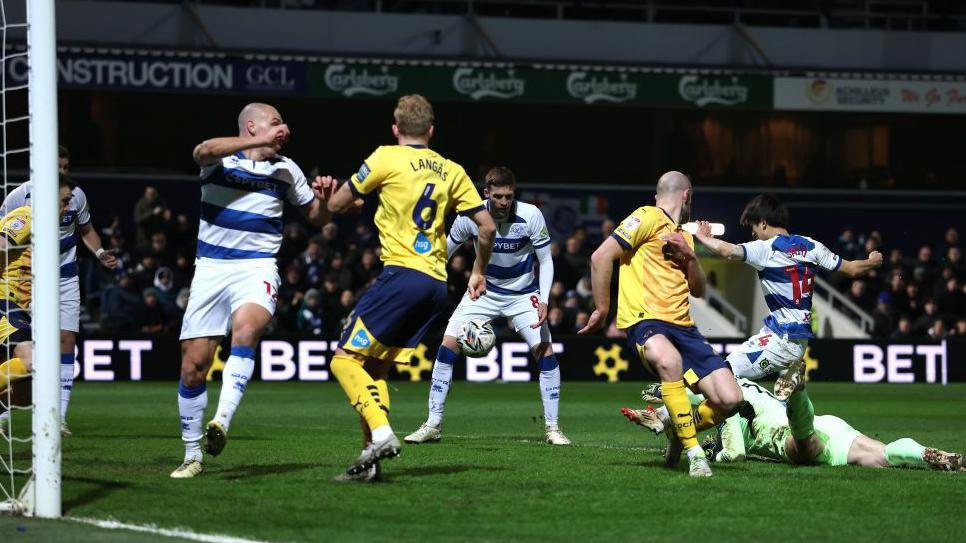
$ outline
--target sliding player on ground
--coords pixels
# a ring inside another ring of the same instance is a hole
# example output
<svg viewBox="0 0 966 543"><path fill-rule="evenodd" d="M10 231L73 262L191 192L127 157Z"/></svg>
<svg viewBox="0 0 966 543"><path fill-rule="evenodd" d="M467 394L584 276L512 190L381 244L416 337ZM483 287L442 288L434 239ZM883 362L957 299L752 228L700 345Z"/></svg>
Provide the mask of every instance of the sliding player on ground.
<svg viewBox="0 0 966 543"><path fill-rule="evenodd" d="M182 362L178 400L185 454L183 463L170 474L174 478L191 478L203 472L202 436L206 437L206 453L219 455L227 443L229 426L253 372L255 347L275 310L279 277L275 259L282 240L284 199L299 208L310 223L319 226L329 221L324 200L333 188L317 181L310 187L298 165L278 152L289 139L289 129L275 108L267 104L253 103L245 106L238 117L238 136L214 138L202 142L194 148L193 158L201 168L202 189L200 225L195 272L181 332ZM231 351L222 373L222 386L216 414L202 434L202 420L207 403L206 378L216 349L231 323Z"/></svg>
<svg viewBox="0 0 966 543"><path fill-rule="evenodd" d="M364 196L376 193L379 200L374 222L378 229L384 269L373 285L363 294L349 318L330 366L352 405L364 420L362 453L338 480L372 480L378 476L378 461L398 456L402 446L389 424L390 400L386 377L393 364L410 362L415 347L447 305L445 216L451 211L469 217L479 228L479 250L468 285L469 297L475 300L486 292L484 274L492 252L495 226L477 191L461 166L427 148L434 131L432 105L420 95L409 95L400 98L394 112L392 131L399 145L378 147L365 161L358 172L334 194L328 205L332 212L343 213L359 207ZM332 182L330 176L318 180Z"/></svg>
<svg viewBox="0 0 966 543"><path fill-rule="evenodd" d="M709 435L703 444L711 460L719 462L740 462L750 455L791 464L836 466L853 465L868 467L930 467L937 470L966 472L966 457L921 445L910 438L902 438L886 444L862 434L841 418L830 415L815 416L814 407L807 393L803 378L795 378L797 385L791 392L786 405L777 399L774 394L749 379L738 378L746 402L738 413L718 426L718 437ZM631 422L653 429L646 421L652 408L636 411L625 407L622 411ZM697 395L691 402L701 401Z"/></svg>
<svg viewBox="0 0 966 543"><path fill-rule="evenodd" d="M71 436L66 419L74 378L75 347L80 327L80 289L77 258L78 232L81 240L105 267L112 269L117 266L116 256L104 249L99 235L93 225L86 194L79 186L73 185L71 200L60 221L60 320L61 426L62 435ZM32 181L27 181L9 193L0 208L0 215L18 208L31 205ZM58 166L61 175L68 175L70 163L70 152L60 145Z"/></svg>
<svg viewBox="0 0 966 543"><path fill-rule="evenodd" d="M453 365L458 356L457 338L464 323L473 320L490 320L506 317L514 329L527 343L540 371L539 383L544 409L546 442L556 445L569 445L570 441L558 427L560 376L559 365L553 351L551 335L546 321L550 287L553 281L554 271L550 248L550 238L543 215L536 206L515 200L516 179L513 173L506 167L495 167L486 174L484 185L485 204L496 222L497 233L490 265L486 269L487 293L474 301L466 294L449 321L434 365L429 400L428 420L415 432L404 438L407 443L437 442L441 439L445 404L452 380ZM447 251L450 258L466 241L479 239L476 223L466 217L459 217L453 224L447 240ZM538 262L539 280L534 270L534 256Z"/></svg>
<svg viewBox="0 0 966 543"><path fill-rule="evenodd" d="M688 176L672 171L663 175L657 183L656 206L643 206L627 217L592 255L592 287L596 308L581 334L598 330L606 325L610 308L610 287L613 261L620 260L619 293L617 308L617 327L627 332L629 344L639 355L643 363L661 378L667 412L666 433L669 441L665 460L668 468L678 465L682 448L688 452L690 476L712 476L711 468L696 438L696 432L722 422L734 412L743 398L731 370L713 350L696 328L690 315L689 294L702 297L706 286L704 273L693 251L693 238L679 226L689 220L693 189ZM686 392L686 385L706 393L707 399L692 412Z"/></svg>
<svg viewBox="0 0 966 543"><path fill-rule="evenodd" d="M0 416L0 432L5 431L9 418L8 389L13 383L28 378L32 369L32 355L31 326L32 276L31 263L32 207L28 205L9 210L0 220L0 263L3 271L0 277L0 348L4 357L9 353L12 357L0 364L0 399L3 403L4 412ZM63 220L70 212L74 186L65 175L61 175L59 181L60 215Z"/></svg>

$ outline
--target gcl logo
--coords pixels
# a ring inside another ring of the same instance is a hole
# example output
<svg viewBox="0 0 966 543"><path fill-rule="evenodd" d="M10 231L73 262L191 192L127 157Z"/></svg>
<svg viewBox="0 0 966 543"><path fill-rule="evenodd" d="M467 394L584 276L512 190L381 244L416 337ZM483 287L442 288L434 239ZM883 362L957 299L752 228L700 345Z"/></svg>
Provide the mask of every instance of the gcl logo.
<svg viewBox="0 0 966 543"><path fill-rule="evenodd" d="M295 79L289 76L287 65L260 65L256 64L248 67L245 72L246 82L249 88L254 88L284 90L294 90L296 83Z"/></svg>

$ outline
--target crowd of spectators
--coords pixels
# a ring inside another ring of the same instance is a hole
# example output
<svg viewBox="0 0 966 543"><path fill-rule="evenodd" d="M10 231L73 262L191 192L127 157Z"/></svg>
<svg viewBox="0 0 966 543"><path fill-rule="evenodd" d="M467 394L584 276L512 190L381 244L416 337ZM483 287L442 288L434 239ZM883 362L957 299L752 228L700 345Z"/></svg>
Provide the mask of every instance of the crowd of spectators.
<svg viewBox="0 0 966 543"><path fill-rule="evenodd" d="M860 233L847 227L838 238L833 249L845 259L863 259L872 251L878 250L884 254L883 267L865 277L851 281L839 277L836 285L857 306L872 316L874 323L872 335L877 338L904 341L916 339L940 339L955 335L966 337L966 263L963 258L963 247L958 229L949 227L940 242L921 245L914 255L908 255L897 249L889 249L878 232Z"/></svg>
<svg viewBox="0 0 966 543"><path fill-rule="evenodd" d="M134 239L125 236L122 217L113 217L101 231L105 246L116 253L120 264L115 272L96 265L96 259L86 258L84 277L89 322L107 333L177 333L188 301L198 223L173 212L155 187L148 186L134 208ZM905 340L966 335L966 268L958 230L949 228L940 244L923 244L913 256L885 248L879 232L861 233L847 227L833 244L833 250L845 259L861 259L874 249L886 253L883 268L853 282L838 274L831 278L837 288L874 319L873 337ZM280 278L277 311L270 332L308 334L335 339L359 296L381 272L378 235L366 221L348 221L315 229L302 222L286 223L278 259ZM548 304L548 324L555 335L572 334L585 325L593 308L590 278L590 253L613 231L615 224L607 220L591 236L584 227L577 227L567 239L554 239L551 248L556 273ZM448 285L451 307L455 308L465 291L474 256L469 246L451 259L448 265ZM621 334L612 325L604 333L615 338ZM500 323L496 323L498 332L509 333Z"/></svg>
<svg viewBox="0 0 966 543"><path fill-rule="evenodd" d="M173 213L155 187L149 185L135 206L133 215L134 233L133 240L125 234L122 217L111 217L108 225L100 230L106 248L115 252L119 262L118 269L111 271L97 265L93 258L83 259L88 327L115 334L134 333L149 334L178 333L188 300L198 225L183 215ZM371 226L364 221L340 224L332 222L317 230L298 220L285 225L278 260L280 279L277 312L269 332L311 334L335 339L359 296L381 272L378 236ZM601 239L589 239L585 228L577 228L569 238L551 245L556 272L548 306L548 323L555 334L571 334L586 324L592 305L589 275L589 256ZM469 247L451 259L448 265L448 285L451 306L455 308L465 291L474 256ZM613 223L606 220L603 226L604 237L613 231Z"/></svg>

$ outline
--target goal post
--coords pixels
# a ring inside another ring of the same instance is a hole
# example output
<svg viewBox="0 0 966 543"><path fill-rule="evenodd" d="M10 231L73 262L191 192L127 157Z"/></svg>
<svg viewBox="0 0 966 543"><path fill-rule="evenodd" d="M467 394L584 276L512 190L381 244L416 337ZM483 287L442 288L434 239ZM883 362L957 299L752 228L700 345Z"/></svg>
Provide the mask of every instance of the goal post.
<svg viewBox="0 0 966 543"><path fill-rule="evenodd" d="M58 360L60 355L59 322L59 231L58 132L55 5L54 0L27 0L29 87L28 91L30 152L29 165L33 189L32 271L33 275L32 324L35 363L33 378L33 514L38 517L53 518L61 516L61 452L60 377ZM24 501L30 502L30 495Z"/></svg>

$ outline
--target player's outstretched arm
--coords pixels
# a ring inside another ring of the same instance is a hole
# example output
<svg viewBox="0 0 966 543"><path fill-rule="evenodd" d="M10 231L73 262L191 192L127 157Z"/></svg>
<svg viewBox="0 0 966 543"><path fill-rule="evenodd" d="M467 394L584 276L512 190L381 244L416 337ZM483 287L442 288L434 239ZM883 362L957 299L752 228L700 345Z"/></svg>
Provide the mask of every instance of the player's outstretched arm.
<svg viewBox="0 0 966 543"><path fill-rule="evenodd" d="M478 227L479 239L476 258L468 285L468 291L471 299L476 300L486 292L485 273L491 257L495 238L496 226L488 210L483 209L469 216Z"/></svg>
<svg viewBox="0 0 966 543"><path fill-rule="evenodd" d="M281 124L272 127L260 136L247 138L239 137L221 137L209 139L201 142L194 148L193 155L194 161L200 166L210 166L225 157L244 150L259 147L271 147L278 150L288 141L290 133L287 125Z"/></svg>
<svg viewBox="0 0 966 543"><path fill-rule="evenodd" d="M595 308L584 328L578 331L578 334L589 334L599 330L605 326L610 311L610 286L613 273L613 262L621 257L624 251L620 244L612 237L608 237L595 251L591 257L591 277L592 291L595 304Z"/></svg>
<svg viewBox="0 0 966 543"><path fill-rule="evenodd" d="M698 228L694 235L701 243L707 247L714 253L719 256L733 260L739 260L743 258L744 254L740 246L716 238L712 235L710 223L706 221L696 221Z"/></svg>
<svg viewBox="0 0 966 543"><path fill-rule="evenodd" d="M882 265L883 257L881 253L877 251L872 251L867 259L854 261L844 260L843 258L839 271L851 278L859 277L865 275L870 271L878 268Z"/></svg>

